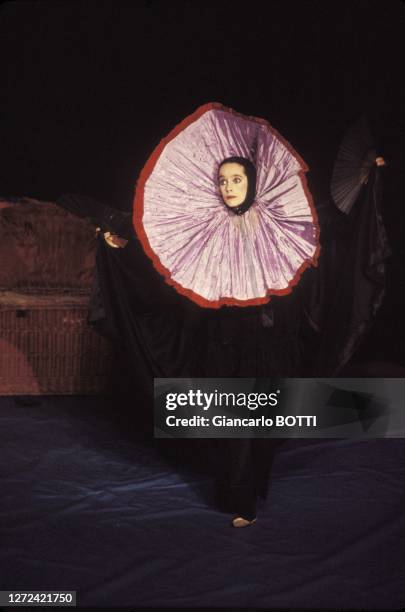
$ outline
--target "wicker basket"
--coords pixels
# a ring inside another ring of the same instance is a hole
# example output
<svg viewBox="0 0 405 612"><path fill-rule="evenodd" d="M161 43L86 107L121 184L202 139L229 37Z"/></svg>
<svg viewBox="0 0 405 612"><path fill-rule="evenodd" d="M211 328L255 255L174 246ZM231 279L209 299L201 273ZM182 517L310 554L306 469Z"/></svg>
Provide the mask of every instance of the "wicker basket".
<svg viewBox="0 0 405 612"><path fill-rule="evenodd" d="M112 352L109 343L90 328L87 322L89 300L91 288L90 282L94 271L94 227L81 227L89 239L84 246L87 256L82 258L82 266L77 272L78 286L65 287L63 278L55 277L55 261L51 262L48 267L52 272L49 283L43 275L44 266L37 251L37 258L42 265L42 269L34 269L24 286L24 277L20 262L17 276L9 269L9 287L5 289L4 268L3 273L3 288L0 292L0 395L74 394L96 394L108 389L111 377L112 363ZM54 226L51 234L53 242L57 243L56 256L69 257L69 245L63 245L63 254L60 247L61 241L58 232L66 230L66 224L88 223L58 210L54 205ZM29 210L22 205L17 209L13 203L13 228L20 213L22 223L28 224L33 205L31 200ZM2 241L8 245L7 257L10 261L10 225L0 220L0 241L2 232L8 240ZM48 212L50 204L36 203L35 212ZM30 245L31 251L35 242L35 225L31 236ZM12 286L18 278L18 287ZM33 277L36 281L34 288L32 284ZM2 257L0 246L0 262ZM40 215L35 218L40 221ZM63 263L65 269L70 269Z"/></svg>

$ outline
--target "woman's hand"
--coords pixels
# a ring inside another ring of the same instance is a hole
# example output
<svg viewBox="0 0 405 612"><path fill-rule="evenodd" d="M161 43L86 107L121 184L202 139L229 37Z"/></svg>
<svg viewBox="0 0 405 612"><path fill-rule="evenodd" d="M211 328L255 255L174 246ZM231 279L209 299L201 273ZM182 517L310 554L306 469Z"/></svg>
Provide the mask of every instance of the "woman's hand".
<svg viewBox="0 0 405 612"><path fill-rule="evenodd" d="M110 247L115 248L123 248L127 245L128 241L127 239L122 238L117 235L110 232L103 232L103 235L104 239ZM100 227L96 228L96 235L101 231Z"/></svg>
<svg viewBox="0 0 405 612"><path fill-rule="evenodd" d="M386 164L386 163L383 157L379 156L380 157L376 157L375 162L377 166L385 166Z"/></svg>

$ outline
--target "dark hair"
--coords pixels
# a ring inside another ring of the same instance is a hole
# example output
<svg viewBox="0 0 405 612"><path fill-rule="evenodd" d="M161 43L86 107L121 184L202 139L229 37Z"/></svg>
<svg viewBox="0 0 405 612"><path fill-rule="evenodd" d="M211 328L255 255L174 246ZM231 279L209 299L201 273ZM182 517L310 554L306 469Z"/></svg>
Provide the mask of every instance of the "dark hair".
<svg viewBox="0 0 405 612"><path fill-rule="evenodd" d="M226 207L237 215L243 215L251 206L253 204L256 193L256 169L253 163L248 159L243 157L233 156L225 159L219 164L218 173L222 166L227 163L237 163L243 166L248 180L248 187L245 199L241 204L235 207Z"/></svg>

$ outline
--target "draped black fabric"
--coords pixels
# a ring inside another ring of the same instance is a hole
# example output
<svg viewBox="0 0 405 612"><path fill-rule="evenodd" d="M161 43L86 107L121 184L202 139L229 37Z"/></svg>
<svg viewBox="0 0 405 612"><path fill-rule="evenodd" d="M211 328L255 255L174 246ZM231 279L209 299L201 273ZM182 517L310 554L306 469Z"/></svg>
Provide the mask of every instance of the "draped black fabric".
<svg viewBox="0 0 405 612"><path fill-rule="evenodd" d="M203 308L179 294L163 280L145 254L134 232L127 227L125 234L130 240L125 248L110 248L100 234L97 255L97 284L94 289L89 322L99 331L115 342L120 368L126 371L124 388L143 397L139 403L150 413L144 417L152 419L153 377L293 377L337 375L350 358L370 325L384 295L384 260L389 251L381 216L380 170L376 168L349 216L345 215L326 202L319 210L322 249L318 267L307 270L300 282L289 295L273 297L268 304L254 307L223 307L219 309ZM199 447L208 454L213 451L218 453L220 469L216 474L220 492L230 508L248 518L255 517L257 496L265 497L275 443L271 440L243 439L218 443L203 439ZM103 220L114 217L102 206ZM75 206L80 206L80 197L76 196ZM91 210L95 219L93 200Z"/></svg>
<svg viewBox="0 0 405 612"><path fill-rule="evenodd" d="M327 201L319 209L321 232L321 253L317 268L308 268L300 282L289 295L273 297L267 305L252 307L223 307L219 309L202 308L179 294L163 280L145 254L133 231L125 249L110 248L100 235L97 256L97 271L99 290L94 292L90 322L101 332L113 338L127 354L136 374L136 385L145 390L151 390L153 377L198 376L204 377L335 376L349 360L373 322L385 292L385 260L390 253L381 214L381 169L375 168L351 213L346 216Z"/></svg>
<svg viewBox="0 0 405 612"><path fill-rule="evenodd" d="M261 377L302 375L304 370L301 341L301 302L298 291L274 300L268 305L259 307L208 309L202 308L178 294L161 279L144 255L135 236L123 250L110 248L100 237L97 261L101 300L104 309L103 318L96 319L102 311L94 302L93 323L103 333L115 340L120 357L121 368L126 367L127 375L123 385L129 395L140 394L143 399L140 403L149 414L138 415L147 421L152 418L152 391L153 377ZM266 497L274 446L281 441L253 439L217 440L199 440L199 453L217 456L216 483L216 497L218 505L251 520L256 514L257 497Z"/></svg>
<svg viewBox="0 0 405 612"><path fill-rule="evenodd" d="M385 293L385 260L391 253L382 218L382 174L384 170L375 166L349 215L345 215L332 206L322 213L321 236L322 253L317 270L310 271L302 286L302 292L307 318L320 337L314 355L312 368L313 376L337 376L342 368L350 359L375 320L375 316L382 303Z"/></svg>

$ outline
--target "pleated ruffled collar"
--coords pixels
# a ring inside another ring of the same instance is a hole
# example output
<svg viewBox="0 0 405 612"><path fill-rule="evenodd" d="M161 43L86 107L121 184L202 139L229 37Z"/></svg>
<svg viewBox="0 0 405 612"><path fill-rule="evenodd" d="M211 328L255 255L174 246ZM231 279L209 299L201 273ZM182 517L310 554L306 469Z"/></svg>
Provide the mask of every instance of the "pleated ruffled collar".
<svg viewBox="0 0 405 612"><path fill-rule="evenodd" d="M201 107L175 127L158 145L147 162L138 180L134 202L134 226L146 253L152 260L155 267L176 290L201 306L215 308L225 305L248 306L268 302L271 295L282 295L290 292L307 266L316 265L319 249L319 229L315 210L305 177L308 168L291 146L265 120L242 115L217 103L210 103ZM252 160L256 167L257 174L255 202L244 215L235 215L224 204L218 189L217 178L219 163L230 156L242 156Z"/></svg>

